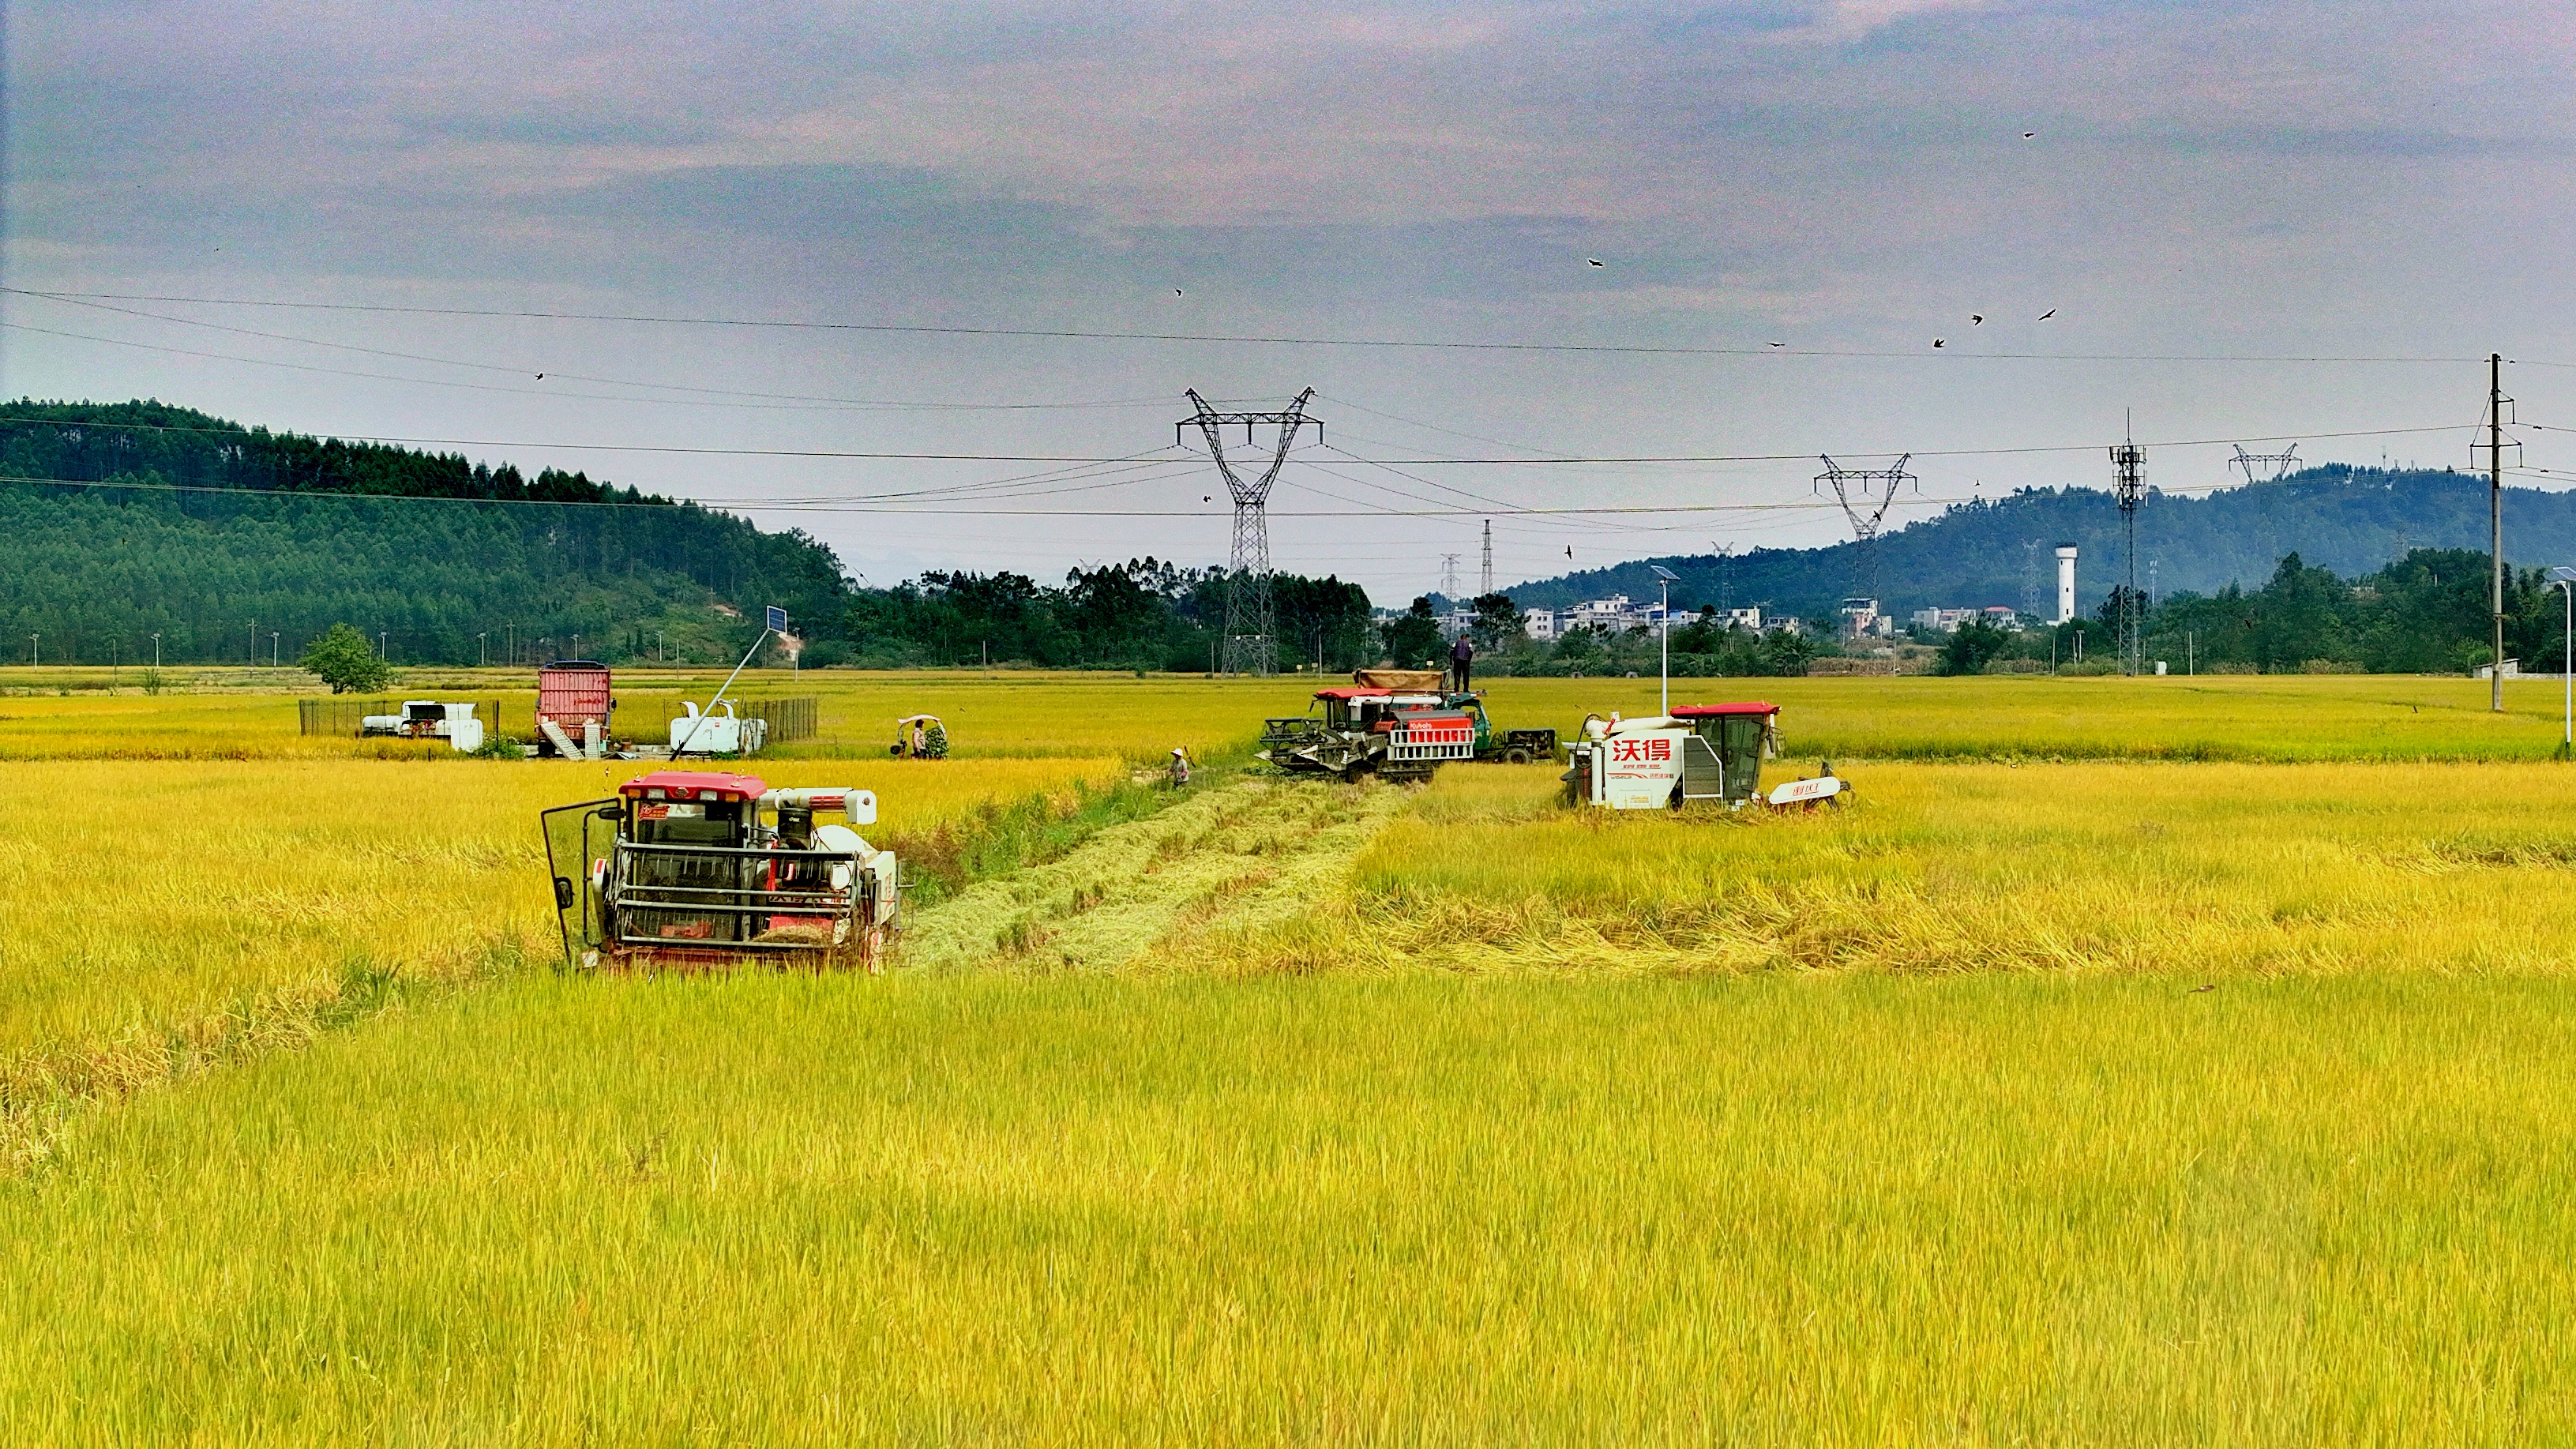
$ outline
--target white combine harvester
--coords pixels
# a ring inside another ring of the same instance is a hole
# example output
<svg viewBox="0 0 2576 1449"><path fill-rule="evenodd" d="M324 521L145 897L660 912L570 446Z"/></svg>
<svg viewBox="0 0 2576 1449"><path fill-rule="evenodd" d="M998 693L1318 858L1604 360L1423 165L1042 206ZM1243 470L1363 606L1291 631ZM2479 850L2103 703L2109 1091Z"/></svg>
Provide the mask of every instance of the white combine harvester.
<svg viewBox="0 0 2576 1449"><path fill-rule="evenodd" d="M476 704L415 700L403 702L401 714L364 716L361 720L360 737L438 738L447 740L456 751L473 752L483 745L486 725L475 717Z"/></svg>
<svg viewBox="0 0 2576 1449"><path fill-rule="evenodd" d="M1612 809L1678 809L1691 802L1705 802L1733 810L1751 802L1811 808L1830 800L1838 804L1848 785L1826 766L1818 778L1782 782L1765 797L1759 788L1762 760L1778 756L1777 704L1751 701L1673 708L1670 714L1632 718L1588 716L1577 738L1568 745L1569 767L1564 775L1570 803Z"/></svg>

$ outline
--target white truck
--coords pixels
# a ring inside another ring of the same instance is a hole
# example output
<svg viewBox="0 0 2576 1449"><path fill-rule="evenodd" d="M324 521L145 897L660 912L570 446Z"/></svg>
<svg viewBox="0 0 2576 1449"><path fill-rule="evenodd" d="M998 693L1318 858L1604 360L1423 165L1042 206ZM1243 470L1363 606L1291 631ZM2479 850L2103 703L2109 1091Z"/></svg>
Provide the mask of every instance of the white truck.
<svg viewBox="0 0 2576 1449"><path fill-rule="evenodd" d="M475 717L475 703L444 703L427 700L404 701L400 715L373 715L361 717L360 736L446 739L456 751L469 753L483 746L486 725Z"/></svg>
<svg viewBox="0 0 2576 1449"><path fill-rule="evenodd" d="M669 748L673 759L682 755L743 755L755 753L765 745L767 722L759 718L739 718L732 700L719 700L703 715L694 701L682 701L687 714L669 721Z"/></svg>

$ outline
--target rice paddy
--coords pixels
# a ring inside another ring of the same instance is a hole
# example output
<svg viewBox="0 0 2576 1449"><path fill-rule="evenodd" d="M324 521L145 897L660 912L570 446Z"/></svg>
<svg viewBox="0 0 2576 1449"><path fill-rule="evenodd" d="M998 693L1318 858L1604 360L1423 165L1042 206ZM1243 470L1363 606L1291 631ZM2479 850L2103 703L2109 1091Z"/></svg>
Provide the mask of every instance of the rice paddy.
<svg viewBox="0 0 2576 1449"><path fill-rule="evenodd" d="M884 840L940 867L891 974L606 981L558 969L533 817L644 766L363 758L353 741L300 739L283 693L0 697L0 811L0 1146L0 1427L16 1442L972 1442L2517 1443L2573 1438L2575 1124L2561 1078L2576 1037L2576 768L2554 764L2556 689L2526 682L2499 719L2467 680L2355 678L1696 681L1690 698L1774 698L1796 767L1828 754L1858 787L1854 809L1774 817L1569 814L1550 767L1453 767L1419 791L1280 780L1230 757L1303 683L860 675L822 680L824 736L758 774L878 790ZM1497 680L1496 720L1571 728L1586 710L1652 712L1654 681ZM948 717L960 757L937 765L884 758L893 717L923 707ZM1176 742L1214 759L1187 792L1127 789Z"/></svg>

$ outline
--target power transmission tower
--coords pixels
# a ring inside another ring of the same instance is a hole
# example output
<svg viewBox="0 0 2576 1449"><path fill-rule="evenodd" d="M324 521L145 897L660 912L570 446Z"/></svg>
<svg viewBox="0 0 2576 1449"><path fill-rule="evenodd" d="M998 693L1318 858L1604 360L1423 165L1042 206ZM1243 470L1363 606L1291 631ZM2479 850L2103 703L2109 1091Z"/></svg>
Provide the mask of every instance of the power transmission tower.
<svg viewBox="0 0 2576 1449"><path fill-rule="evenodd" d="M2249 485L2257 482L2278 481L2296 469L2297 462L2296 445L2292 444L2285 452L2275 454L2249 453L2240 445L2236 445L2234 458L2230 460L2230 465L2242 471ZM2260 478L2256 476L2258 469L2268 469L2268 476Z"/></svg>
<svg viewBox="0 0 2576 1449"><path fill-rule="evenodd" d="M1310 387L1299 394L1284 411L1219 411L1192 389L1185 392L1196 410L1193 417L1176 424L1176 444L1182 428L1198 426L1206 441L1210 457L1223 477L1235 508L1221 672L1269 676L1276 672L1276 628L1265 504L1287 454L1303 427L1311 422L1322 438L1323 420L1307 417L1303 409L1315 393ZM1257 479L1245 480L1225 458L1220 429L1233 423L1245 426L1247 446L1253 441L1255 427L1276 425L1278 432L1273 457Z"/></svg>
<svg viewBox="0 0 2576 1449"><path fill-rule="evenodd" d="M2491 711L2500 712L2504 709L2502 684L2504 656L2504 566L2502 558L2501 501L2503 457L2507 451L2515 451L2519 463L2519 443L2504 438L2500 429L2513 419L2508 415L2515 401L2501 392L2501 354L2490 354L2490 394L2484 420L2486 439L2472 443L2472 465L2481 451L2486 454L2491 486Z"/></svg>
<svg viewBox="0 0 2576 1449"><path fill-rule="evenodd" d="M1457 572L1461 555L1451 553L1442 555L1442 594L1449 607L1454 610L1457 606L1458 598Z"/></svg>
<svg viewBox="0 0 2576 1449"><path fill-rule="evenodd" d="M2126 585L2121 604L2119 645L2123 671L2133 675L2139 672L2141 610L2137 578L2136 515L2143 498L2143 474L2144 450L2125 438L2123 443L2108 450L2116 470L2116 501L2124 522Z"/></svg>
<svg viewBox="0 0 2576 1449"><path fill-rule="evenodd" d="M1919 481L1904 470L1911 453L1901 455L1892 467L1881 469L1850 469L1838 464L1828 456L1821 456L1826 470L1815 478L1819 489L1829 482L1854 530L1860 549L1870 598L1880 599L1877 541L1882 521L1902 484L1913 483L1919 493Z"/></svg>
<svg viewBox="0 0 2576 1449"><path fill-rule="evenodd" d="M1483 534L1479 598L1494 594L1494 573L1491 522L1488 518L1483 524Z"/></svg>

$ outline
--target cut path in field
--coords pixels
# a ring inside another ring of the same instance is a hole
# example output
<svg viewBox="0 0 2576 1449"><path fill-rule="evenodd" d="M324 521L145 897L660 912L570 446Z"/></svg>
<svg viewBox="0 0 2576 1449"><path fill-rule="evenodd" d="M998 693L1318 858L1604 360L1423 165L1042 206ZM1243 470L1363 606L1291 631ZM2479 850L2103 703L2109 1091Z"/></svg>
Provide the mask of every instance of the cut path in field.
<svg viewBox="0 0 2576 1449"><path fill-rule="evenodd" d="M948 971L994 966L1040 971L1142 969L1192 965L1193 944L1201 938L1273 927L1338 892L1353 859L1410 801L1413 792L1398 788L1283 781L1273 777L1240 779L1210 787L1146 819L1109 828L1060 859L971 887L953 899L920 911L906 926L899 961L913 970Z"/></svg>

